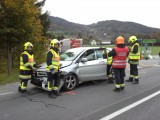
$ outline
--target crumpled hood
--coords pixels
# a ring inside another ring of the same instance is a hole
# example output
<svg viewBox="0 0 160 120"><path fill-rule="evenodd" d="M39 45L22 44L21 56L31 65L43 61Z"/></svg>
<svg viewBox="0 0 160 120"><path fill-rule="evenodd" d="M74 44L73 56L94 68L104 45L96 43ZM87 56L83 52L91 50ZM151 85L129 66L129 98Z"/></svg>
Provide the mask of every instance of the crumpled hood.
<svg viewBox="0 0 160 120"><path fill-rule="evenodd" d="M70 65L71 63L72 65L72 61L60 61L61 65L61 68L63 68ZM46 67L46 63L42 63L44 64L40 64L38 69L45 69Z"/></svg>
<svg viewBox="0 0 160 120"><path fill-rule="evenodd" d="M45 69L46 69L46 63L41 63L43 64L38 65L38 69L42 69L40 70Z"/></svg>
<svg viewBox="0 0 160 120"><path fill-rule="evenodd" d="M61 69L62 68L66 67L72 64L72 61L60 61L61 65Z"/></svg>

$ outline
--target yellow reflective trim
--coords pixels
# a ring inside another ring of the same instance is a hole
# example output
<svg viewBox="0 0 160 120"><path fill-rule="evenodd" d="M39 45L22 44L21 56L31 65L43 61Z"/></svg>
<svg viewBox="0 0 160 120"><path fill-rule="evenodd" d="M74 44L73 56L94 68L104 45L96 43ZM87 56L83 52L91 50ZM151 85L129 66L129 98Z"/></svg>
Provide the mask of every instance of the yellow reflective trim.
<svg viewBox="0 0 160 120"><path fill-rule="evenodd" d="M121 86L121 84L116 84L115 86L116 88L120 88Z"/></svg>
<svg viewBox="0 0 160 120"><path fill-rule="evenodd" d="M135 75L130 75L131 78L135 77L133 76Z"/></svg>
<svg viewBox="0 0 160 120"><path fill-rule="evenodd" d="M54 68L54 66L53 65L49 65L49 66L46 67L50 69Z"/></svg>
<svg viewBox="0 0 160 120"><path fill-rule="evenodd" d="M53 87L54 90L58 90L58 87L54 86L56 87Z"/></svg>
<svg viewBox="0 0 160 120"><path fill-rule="evenodd" d="M134 76L135 79L138 79L140 77L138 76Z"/></svg>
<svg viewBox="0 0 160 120"><path fill-rule="evenodd" d="M22 90L25 90L27 87L28 86L24 86L24 82L22 82L21 87Z"/></svg>
<svg viewBox="0 0 160 120"><path fill-rule="evenodd" d="M19 78L22 79L30 79L31 77L31 75L19 75Z"/></svg>
<svg viewBox="0 0 160 120"><path fill-rule="evenodd" d="M112 76L112 74L109 74L108 77L111 78Z"/></svg>
<svg viewBox="0 0 160 120"><path fill-rule="evenodd" d="M120 84L121 87L124 87L125 86L125 82L124 84Z"/></svg>
<svg viewBox="0 0 160 120"><path fill-rule="evenodd" d="M48 91L52 91L53 87L52 89L50 82L48 82Z"/></svg>

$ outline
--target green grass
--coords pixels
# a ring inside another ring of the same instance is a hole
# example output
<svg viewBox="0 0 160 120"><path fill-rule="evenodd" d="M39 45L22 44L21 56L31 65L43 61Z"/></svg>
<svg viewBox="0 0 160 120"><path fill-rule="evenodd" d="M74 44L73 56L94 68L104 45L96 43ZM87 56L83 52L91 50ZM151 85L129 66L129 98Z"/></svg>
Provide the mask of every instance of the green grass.
<svg viewBox="0 0 160 120"><path fill-rule="evenodd" d="M152 46L154 47L150 46L149 48L151 51L151 55L159 55L160 50L160 46ZM113 45L99 45L99 47L108 47L113 48L115 46ZM95 47L97 46L86 45L82 45L85 47ZM144 46L141 46L142 50L146 49L144 47Z"/></svg>
<svg viewBox="0 0 160 120"><path fill-rule="evenodd" d="M4 85L5 84L19 81L19 70L17 69L13 69L10 75L9 75L6 73L1 73L0 76L0 85Z"/></svg>
<svg viewBox="0 0 160 120"><path fill-rule="evenodd" d="M160 46L152 46L154 47L149 47L149 48L151 51L151 55L159 55L160 50ZM146 48L142 47L142 51L145 51L145 49Z"/></svg>
<svg viewBox="0 0 160 120"><path fill-rule="evenodd" d="M12 71L10 75L7 74L7 70L5 69L7 69L6 65L7 67L6 59L2 59L1 61L2 61L0 64L1 65L0 68L0 85L4 85L5 84L19 81L19 60L15 60L14 63L14 69L13 67ZM43 52L37 52L36 56L35 54L35 59L38 64L40 64L44 62L46 58L46 52L44 49L40 51L45 51Z"/></svg>

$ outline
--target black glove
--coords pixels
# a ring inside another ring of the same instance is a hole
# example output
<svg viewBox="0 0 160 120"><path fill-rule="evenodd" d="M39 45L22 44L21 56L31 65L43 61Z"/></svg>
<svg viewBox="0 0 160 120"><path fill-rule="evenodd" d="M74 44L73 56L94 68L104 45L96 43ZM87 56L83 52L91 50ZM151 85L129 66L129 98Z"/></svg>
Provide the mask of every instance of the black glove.
<svg viewBox="0 0 160 120"><path fill-rule="evenodd" d="M34 64L33 67L38 68L38 65L36 64Z"/></svg>

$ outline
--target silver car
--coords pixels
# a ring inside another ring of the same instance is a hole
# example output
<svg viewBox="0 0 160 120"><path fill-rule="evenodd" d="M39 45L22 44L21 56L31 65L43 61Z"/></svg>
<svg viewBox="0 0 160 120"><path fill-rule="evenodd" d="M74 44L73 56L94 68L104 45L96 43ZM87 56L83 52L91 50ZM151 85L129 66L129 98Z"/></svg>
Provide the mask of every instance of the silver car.
<svg viewBox="0 0 160 120"><path fill-rule="evenodd" d="M80 83L87 81L98 80L103 80L107 79L106 70L107 66L106 65L107 60L105 59L103 55L106 54L106 48L94 47L81 47L79 48L75 48L67 50L67 51L60 55L61 62L60 60L61 66L60 71L62 71L61 78L63 82L63 88L66 90L71 90L75 88ZM41 65L38 70L37 73L31 83L43 88L43 89L47 89L47 81L45 69L46 65L46 63L45 63ZM111 50L111 48L107 48L107 50Z"/></svg>

